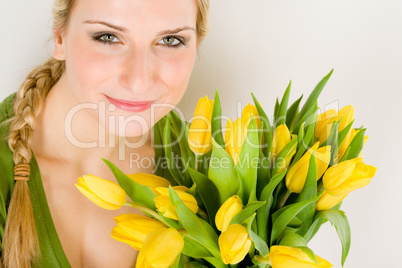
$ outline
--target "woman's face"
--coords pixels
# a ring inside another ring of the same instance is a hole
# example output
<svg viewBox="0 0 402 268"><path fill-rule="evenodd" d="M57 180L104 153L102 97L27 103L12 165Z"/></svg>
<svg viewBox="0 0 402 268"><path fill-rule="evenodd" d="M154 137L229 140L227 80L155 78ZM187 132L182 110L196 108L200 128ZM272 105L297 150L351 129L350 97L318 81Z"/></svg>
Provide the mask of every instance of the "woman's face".
<svg viewBox="0 0 402 268"><path fill-rule="evenodd" d="M194 63L197 49L196 27L197 5L194 0L77 0L70 16L70 22L64 33L59 38L55 30L55 50L53 56L57 59L66 61L66 76L67 86L76 103L94 103L98 105L98 109L81 109L79 113L87 113L111 134L130 137L139 136L149 131L152 126L178 103L185 92ZM153 102L152 107L139 102ZM138 102L131 105L126 102ZM105 109L99 109L105 103Z"/></svg>

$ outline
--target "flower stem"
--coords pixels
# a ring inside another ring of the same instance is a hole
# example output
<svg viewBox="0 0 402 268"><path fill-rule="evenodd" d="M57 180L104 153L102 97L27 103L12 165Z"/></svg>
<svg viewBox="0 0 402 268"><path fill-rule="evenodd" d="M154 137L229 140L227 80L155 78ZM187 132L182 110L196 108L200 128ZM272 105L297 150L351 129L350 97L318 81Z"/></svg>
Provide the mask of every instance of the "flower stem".
<svg viewBox="0 0 402 268"><path fill-rule="evenodd" d="M148 208L144 206L130 202L126 201L125 204L126 206L130 206L131 207L140 209L143 213L146 213L150 215L156 219L163 223L166 225L166 226L177 229L175 227L171 225L167 222L156 212L155 211Z"/></svg>
<svg viewBox="0 0 402 268"><path fill-rule="evenodd" d="M195 154L195 155L194 170L197 171L198 171L198 164L199 156L196 152Z"/></svg>
<svg viewBox="0 0 402 268"><path fill-rule="evenodd" d="M288 190L287 190L285 194L282 198L278 204L276 208L276 210L278 210L283 207L287 200L291 194L292 192Z"/></svg>

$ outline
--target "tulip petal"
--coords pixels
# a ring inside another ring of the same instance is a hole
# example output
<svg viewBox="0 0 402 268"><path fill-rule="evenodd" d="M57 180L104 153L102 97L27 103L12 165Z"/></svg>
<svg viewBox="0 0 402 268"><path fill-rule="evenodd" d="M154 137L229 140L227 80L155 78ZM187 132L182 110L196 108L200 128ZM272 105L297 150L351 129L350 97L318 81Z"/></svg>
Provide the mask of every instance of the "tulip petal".
<svg viewBox="0 0 402 268"><path fill-rule="evenodd" d="M189 146L194 153L203 154L207 152L212 148L211 139L211 121L213 106L213 100L209 100L206 95L204 98L200 98L198 102L195 110L193 119L189 129L188 140Z"/></svg>
<svg viewBox="0 0 402 268"><path fill-rule="evenodd" d="M321 196L319 200L316 202L315 206L315 210L320 211L328 210L332 208L341 202L347 195L348 194L341 196L333 196L329 194L327 193L329 192L324 191Z"/></svg>
<svg viewBox="0 0 402 268"><path fill-rule="evenodd" d="M226 200L219 209L216 214L215 219L217 229L223 232L226 231L230 223L234 216L235 216L240 212L242 211L243 207L242 202L239 196L235 195Z"/></svg>
<svg viewBox="0 0 402 268"><path fill-rule="evenodd" d="M180 253L184 246L184 241L179 232L172 228L167 229L158 229L149 234L144 242L141 250L138 255L137 260L136 267L154 267L152 268L161 267L168 267L173 264L178 254Z"/></svg>
<svg viewBox="0 0 402 268"><path fill-rule="evenodd" d="M127 176L136 182L141 185L147 186L156 194L157 194L155 190L153 190L157 187L167 187L172 184L169 181L162 177L153 174L143 173L135 173L133 174L127 174Z"/></svg>
<svg viewBox="0 0 402 268"><path fill-rule="evenodd" d="M344 182L347 178L351 176L355 168L357 161L361 161L357 159L350 159L352 160L347 160L335 165L330 167L325 173L323 180L324 186L329 189L332 189L337 187Z"/></svg>
<svg viewBox="0 0 402 268"><path fill-rule="evenodd" d="M231 224L227 230L220 235L218 241L221 254L222 260L225 264L236 264L243 260L247 254L251 246L251 240L248 234L246 227L240 224Z"/></svg>
<svg viewBox="0 0 402 268"><path fill-rule="evenodd" d="M122 188L116 183L112 181L108 180L92 175L84 175L83 178L88 189L92 192L98 197L108 203L115 204L113 205L121 206L125 203L126 199L126 194Z"/></svg>
<svg viewBox="0 0 402 268"><path fill-rule="evenodd" d="M281 246L272 246L271 251L268 255L271 261L272 268L328 268L333 266L329 262L319 256L315 255L318 263L316 263L312 260L310 258L307 254L300 249L295 247Z"/></svg>
<svg viewBox="0 0 402 268"><path fill-rule="evenodd" d="M339 119L342 118L342 119L339 125L338 130L339 131L343 130L354 118L354 108L351 104L340 109L338 117Z"/></svg>
<svg viewBox="0 0 402 268"><path fill-rule="evenodd" d="M154 189L156 190L158 196L154 198L155 205L160 212L164 212L163 216L173 219L178 220L178 218L175 207L171 202L169 196L169 189L164 187L158 187ZM176 191L180 198L187 207L195 214L198 210L198 205L196 200L193 195L189 194L185 192L188 188L184 186L175 186L171 187Z"/></svg>
<svg viewBox="0 0 402 268"><path fill-rule="evenodd" d="M105 201L101 199L93 193L87 190L87 188L85 188L78 184L75 184L75 185L80 192L90 200L98 206L105 209L111 210L115 210L120 208L121 206L106 202Z"/></svg>

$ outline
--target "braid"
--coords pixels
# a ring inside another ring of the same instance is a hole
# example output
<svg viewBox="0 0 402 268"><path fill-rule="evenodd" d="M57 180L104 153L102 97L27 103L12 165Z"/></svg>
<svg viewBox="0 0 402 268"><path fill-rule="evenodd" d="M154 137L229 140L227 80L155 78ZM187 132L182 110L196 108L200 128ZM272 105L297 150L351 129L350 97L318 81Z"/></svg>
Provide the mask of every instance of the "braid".
<svg viewBox="0 0 402 268"><path fill-rule="evenodd" d="M15 98L13 107L14 111L14 116L10 119L11 123L8 139L8 144L13 154L13 160L15 165L20 167L30 163L31 159L31 146L33 135L36 125L36 117L41 111L45 99L52 86L58 81L65 68L65 62L50 58L44 64L37 67L30 73L17 92ZM40 253L32 206L27 181L18 179L18 167L15 170L15 177L16 181L8 209L5 230L3 249L3 260L5 267L31 267L32 263L39 261ZM27 174L29 179L29 168Z"/></svg>

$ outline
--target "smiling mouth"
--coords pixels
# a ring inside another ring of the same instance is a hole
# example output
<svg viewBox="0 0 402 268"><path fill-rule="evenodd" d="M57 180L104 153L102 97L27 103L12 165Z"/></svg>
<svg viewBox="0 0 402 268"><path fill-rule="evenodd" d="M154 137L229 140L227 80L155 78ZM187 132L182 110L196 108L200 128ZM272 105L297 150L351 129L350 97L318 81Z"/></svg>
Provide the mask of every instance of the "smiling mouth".
<svg viewBox="0 0 402 268"><path fill-rule="evenodd" d="M138 102L125 100L112 98L106 95L105 95L109 102L113 104L118 108L122 110L133 112L141 112L146 110L150 108L151 104L155 102L156 101L144 101Z"/></svg>

